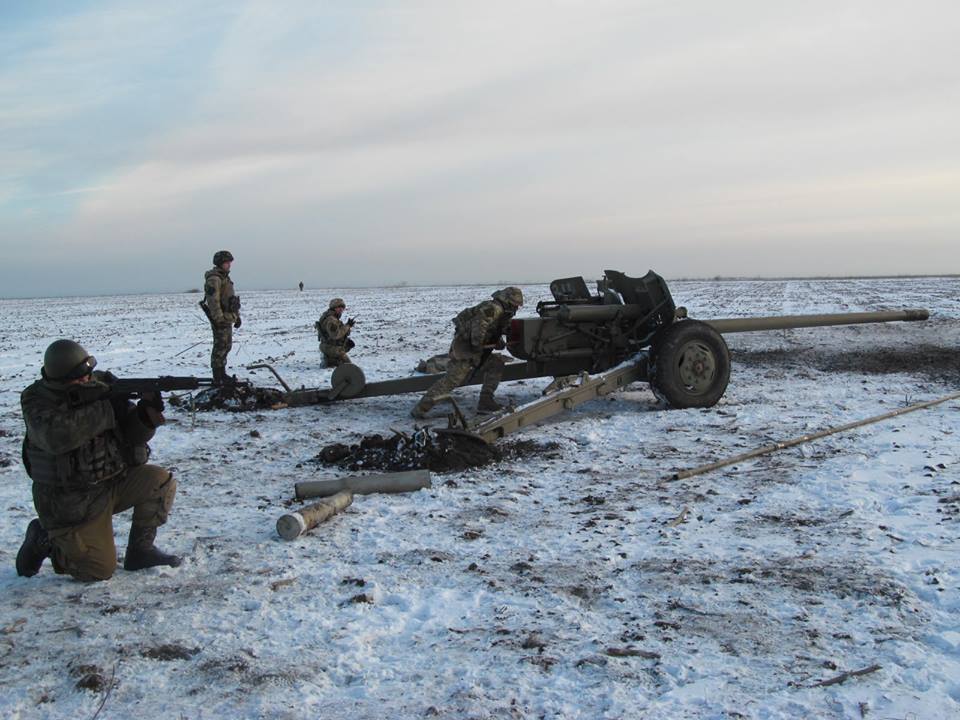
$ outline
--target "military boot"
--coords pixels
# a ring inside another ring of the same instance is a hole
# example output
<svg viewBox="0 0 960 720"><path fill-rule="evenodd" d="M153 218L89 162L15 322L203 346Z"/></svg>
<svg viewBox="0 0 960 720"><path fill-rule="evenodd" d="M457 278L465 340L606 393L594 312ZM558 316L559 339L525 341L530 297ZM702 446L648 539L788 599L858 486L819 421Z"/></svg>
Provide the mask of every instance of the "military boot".
<svg viewBox="0 0 960 720"><path fill-rule="evenodd" d="M182 561L180 557L163 552L154 546L157 529L153 527L148 527L132 525L130 531L129 538L124 560L124 570L133 571L156 566L163 566L178 567Z"/></svg>
<svg viewBox="0 0 960 720"><path fill-rule="evenodd" d="M38 573L44 561L51 553L51 547L46 530L41 525L38 519L34 518L28 525L24 541L19 550L16 559L16 567L18 576L32 577Z"/></svg>
<svg viewBox="0 0 960 720"><path fill-rule="evenodd" d="M502 405L495 400L493 392L481 391L477 407L477 412L481 414L485 414L498 412L504 409L505 406Z"/></svg>
<svg viewBox="0 0 960 720"><path fill-rule="evenodd" d="M414 407L409 414L415 419L425 419L428 413L434 406L434 402L426 398L422 398Z"/></svg>

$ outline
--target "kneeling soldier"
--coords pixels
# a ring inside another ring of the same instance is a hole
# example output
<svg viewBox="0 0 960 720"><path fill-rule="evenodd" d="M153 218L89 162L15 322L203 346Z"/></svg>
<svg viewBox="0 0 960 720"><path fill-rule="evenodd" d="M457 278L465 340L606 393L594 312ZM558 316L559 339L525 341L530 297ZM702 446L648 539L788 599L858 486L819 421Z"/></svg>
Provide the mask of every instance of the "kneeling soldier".
<svg viewBox="0 0 960 720"><path fill-rule="evenodd" d="M493 397L501 377L506 358L502 355L491 351L506 347L503 336L509 332L510 321L523 302L522 292L518 287L511 286L492 293L492 298L460 312L454 319L455 335L449 350L449 361L446 374L430 387L410 413L415 419L422 419L436 403L437 399L448 394L462 383L474 372L479 372L483 378L477 410L481 413L495 412L503 408Z"/></svg>
<svg viewBox="0 0 960 720"><path fill-rule="evenodd" d="M33 482L33 500L39 518L31 521L16 559L18 576L37 575L45 559L50 556L55 571L86 581L110 579L117 564L112 515L133 507L133 517L124 562L125 570L138 570L155 566L179 566L181 558L161 552L154 544L157 528L166 522L176 491L176 482L167 469L145 463L150 455L147 443L164 420L161 396L144 397L136 404L125 398L108 397L111 373L93 372L96 362L77 342L60 339L50 345L45 353L41 378L22 391L21 402L26 431L23 448L24 465Z"/></svg>
<svg viewBox="0 0 960 720"><path fill-rule="evenodd" d="M318 339L320 343L320 350L323 354L327 367L335 367L339 365L352 363L347 354L356 344L349 337L355 323L353 318L348 319L345 324L340 319L346 307L344 300L340 298L334 298L330 301L328 309L313 326L318 332Z"/></svg>

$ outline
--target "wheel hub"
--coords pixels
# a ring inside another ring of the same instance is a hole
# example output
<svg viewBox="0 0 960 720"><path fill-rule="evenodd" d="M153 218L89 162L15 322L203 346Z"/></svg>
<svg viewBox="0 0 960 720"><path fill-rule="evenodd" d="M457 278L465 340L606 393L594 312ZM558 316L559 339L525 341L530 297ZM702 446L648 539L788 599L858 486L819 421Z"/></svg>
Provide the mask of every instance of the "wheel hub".
<svg viewBox="0 0 960 720"><path fill-rule="evenodd" d="M679 376L683 384L691 392L695 394L706 392L710 387L716 373L716 359L711 349L703 343L697 342L692 342L684 346L680 354L679 371Z"/></svg>

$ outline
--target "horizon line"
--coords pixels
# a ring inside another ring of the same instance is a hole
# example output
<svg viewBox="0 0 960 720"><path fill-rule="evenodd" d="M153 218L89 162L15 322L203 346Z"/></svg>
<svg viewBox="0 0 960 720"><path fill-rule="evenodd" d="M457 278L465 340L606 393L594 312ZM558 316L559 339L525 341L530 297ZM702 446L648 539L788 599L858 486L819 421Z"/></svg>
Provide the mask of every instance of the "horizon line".
<svg viewBox="0 0 960 720"><path fill-rule="evenodd" d="M688 282L699 281L722 282L753 281L834 280L881 279L950 278L960 278L960 273L908 273L904 274L851 275L767 276L760 275L750 276L717 275L706 277L691 276L664 278L667 282ZM324 289L406 289L480 286L485 287L504 285L549 285L550 281L536 281L498 280L491 282L429 283L411 284L404 282L379 285L343 285L317 286L309 289L313 290ZM197 287L185 290L158 290L144 291L81 293L69 293L61 295L20 295L0 296L0 301L11 300L30 300L107 297L120 297L138 295L180 295L199 294L203 291ZM296 284L291 287L251 287L244 290L251 292L272 292L286 290L301 292Z"/></svg>

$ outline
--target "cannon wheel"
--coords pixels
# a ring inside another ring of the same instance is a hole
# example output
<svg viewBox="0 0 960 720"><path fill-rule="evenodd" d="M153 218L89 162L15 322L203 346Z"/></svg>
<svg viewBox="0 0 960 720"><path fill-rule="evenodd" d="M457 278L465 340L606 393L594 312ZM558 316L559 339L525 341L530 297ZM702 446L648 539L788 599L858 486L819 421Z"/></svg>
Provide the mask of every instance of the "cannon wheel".
<svg viewBox="0 0 960 720"><path fill-rule="evenodd" d="M722 336L706 323L694 320L681 320L670 325L653 341L650 368L650 384L656 395L674 408L711 407L717 403L724 393L729 380L730 370L730 357L728 348Z"/></svg>
<svg viewBox="0 0 960 720"><path fill-rule="evenodd" d="M331 389L336 392L336 397L345 398L350 398L360 394L366 385L364 373L360 367L351 363L345 363L336 367L331 376Z"/></svg>

